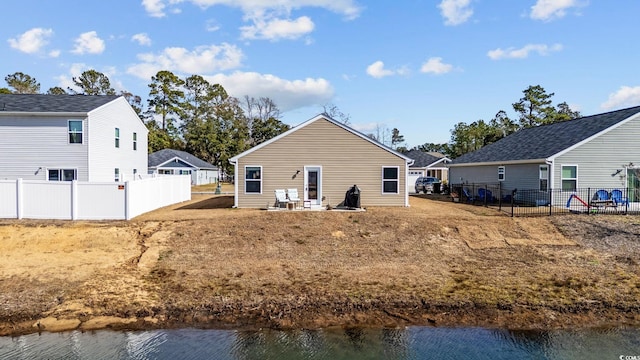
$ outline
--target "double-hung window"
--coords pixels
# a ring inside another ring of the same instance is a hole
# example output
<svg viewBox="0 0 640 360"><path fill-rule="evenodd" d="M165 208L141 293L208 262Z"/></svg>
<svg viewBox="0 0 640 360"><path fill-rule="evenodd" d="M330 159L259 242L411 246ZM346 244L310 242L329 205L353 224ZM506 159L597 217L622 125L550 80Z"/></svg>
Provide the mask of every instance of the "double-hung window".
<svg viewBox="0 0 640 360"><path fill-rule="evenodd" d="M262 185L262 166L245 166L245 193L261 194Z"/></svg>
<svg viewBox="0 0 640 360"><path fill-rule="evenodd" d="M133 149L134 151L137 150L137 134L135 131L133 134Z"/></svg>
<svg viewBox="0 0 640 360"><path fill-rule="evenodd" d="M382 194L397 194L399 191L399 167L382 167Z"/></svg>
<svg viewBox="0 0 640 360"><path fill-rule="evenodd" d="M576 191L577 187L577 165L563 165L561 172L562 180L561 178L562 186L562 191Z"/></svg>
<svg viewBox="0 0 640 360"><path fill-rule="evenodd" d="M505 166L499 166L498 169L498 181L504 181L505 179Z"/></svg>
<svg viewBox="0 0 640 360"><path fill-rule="evenodd" d="M68 132L69 144L83 144L83 120L68 120Z"/></svg>
<svg viewBox="0 0 640 360"><path fill-rule="evenodd" d="M114 178L116 182L119 182L120 180L120 170L119 168L115 168L114 171Z"/></svg>
<svg viewBox="0 0 640 360"><path fill-rule="evenodd" d="M120 147L120 133L119 128L115 128L115 147L118 148Z"/></svg>

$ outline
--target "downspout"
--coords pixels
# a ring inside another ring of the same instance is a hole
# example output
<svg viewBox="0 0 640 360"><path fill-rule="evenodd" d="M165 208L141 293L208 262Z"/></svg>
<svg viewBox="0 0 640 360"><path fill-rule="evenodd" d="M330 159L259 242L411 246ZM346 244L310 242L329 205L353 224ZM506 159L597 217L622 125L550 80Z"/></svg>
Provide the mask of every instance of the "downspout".
<svg viewBox="0 0 640 360"><path fill-rule="evenodd" d="M405 172L405 206L408 207L410 206L409 201L409 184L407 183L408 179L409 171L409 167L414 164L415 160L411 159L411 160L406 161Z"/></svg>
<svg viewBox="0 0 640 360"><path fill-rule="evenodd" d="M551 195L549 199L550 203L550 208L553 207L554 201L554 192L550 190L554 189L554 181L555 177L554 166L555 162L556 161L547 159L545 162L549 167L548 175L549 179L548 178L549 182L548 191L551 191Z"/></svg>
<svg viewBox="0 0 640 360"><path fill-rule="evenodd" d="M233 208L238 208L238 170L237 161L238 160L234 161L230 159L229 162L230 164L234 165L234 204Z"/></svg>

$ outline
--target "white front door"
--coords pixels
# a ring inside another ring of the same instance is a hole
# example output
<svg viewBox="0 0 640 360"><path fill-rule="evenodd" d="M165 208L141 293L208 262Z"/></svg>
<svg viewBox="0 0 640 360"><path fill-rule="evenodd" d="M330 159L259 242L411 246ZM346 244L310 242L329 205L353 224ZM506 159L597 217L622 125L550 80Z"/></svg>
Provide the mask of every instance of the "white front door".
<svg viewBox="0 0 640 360"><path fill-rule="evenodd" d="M304 201L309 201L312 206L320 206L322 203L322 172L321 166L304 166Z"/></svg>

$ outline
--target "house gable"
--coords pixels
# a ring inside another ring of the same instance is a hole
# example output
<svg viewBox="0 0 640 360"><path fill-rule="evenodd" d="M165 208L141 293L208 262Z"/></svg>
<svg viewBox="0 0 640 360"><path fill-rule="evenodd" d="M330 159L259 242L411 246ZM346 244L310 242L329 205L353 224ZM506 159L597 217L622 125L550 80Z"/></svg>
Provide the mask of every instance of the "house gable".
<svg viewBox="0 0 640 360"><path fill-rule="evenodd" d="M322 194L327 200L323 203L335 206L344 200L345 192L355 184L361 189L363 206L380 205L405 205L407 164L412 162L408 158L371 140L347 127L323 116L319 116L231 159L236 171L236 207L254 207L263 208L269 203L274 204L274 189L297 188L302 195L305 180L303 174L305 166L317 166L322 168ZM249 166L261 167L261 194L245 194L244 183L245 168ZM398 194L391 195L382 193L382 175L383 167L399 168Z"/></svg>

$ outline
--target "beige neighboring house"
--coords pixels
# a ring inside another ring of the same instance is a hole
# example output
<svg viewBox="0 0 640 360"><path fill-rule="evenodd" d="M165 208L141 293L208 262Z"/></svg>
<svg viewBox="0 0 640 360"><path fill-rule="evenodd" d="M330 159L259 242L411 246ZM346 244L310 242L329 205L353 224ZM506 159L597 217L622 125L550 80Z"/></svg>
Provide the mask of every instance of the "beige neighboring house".
<svg viewBox="0 0 640 360"><path fill-rule="evenodd" d="M360 190L361 207L374 206L409 206L407 179L409 167L413 160L371 139L365 135L325 115L321 114L289 130L230 159L235 168L235 199L234 206L240 208L266 208L274 206L276 189L296 188L305 208L335 207L344 201L346 192L355 184Z"/></svg>

